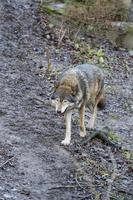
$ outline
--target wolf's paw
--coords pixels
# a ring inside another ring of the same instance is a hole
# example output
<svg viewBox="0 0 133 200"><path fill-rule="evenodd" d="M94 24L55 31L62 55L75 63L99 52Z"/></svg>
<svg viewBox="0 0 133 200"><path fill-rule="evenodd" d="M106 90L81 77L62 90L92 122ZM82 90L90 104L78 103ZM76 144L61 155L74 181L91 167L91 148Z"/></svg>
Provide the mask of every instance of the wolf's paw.
<svg viewBox="0 0 133 200"><path fill-rule="evenodd" d="M90 129L94 129L94 123L91 121L89 121L88 128Z"/></svg>
<svg viewBox="0 0 133 200"><path fill-rule="evenodd" d="M60 143L64 145L69 145L70 144L70 140L67 140L65 139Z"/></svg>
<svg viewBox="0 0 133 200"><path fill-rule="evenodd" d="M86 136L86 132L80 131L80 137L85 137Z"/></svg>
<svg viewBox="0 0 133 200"><path fill-rule="evenodd" d="M88 126L88 129L93 130L94 128L94 126Z"/></svg>

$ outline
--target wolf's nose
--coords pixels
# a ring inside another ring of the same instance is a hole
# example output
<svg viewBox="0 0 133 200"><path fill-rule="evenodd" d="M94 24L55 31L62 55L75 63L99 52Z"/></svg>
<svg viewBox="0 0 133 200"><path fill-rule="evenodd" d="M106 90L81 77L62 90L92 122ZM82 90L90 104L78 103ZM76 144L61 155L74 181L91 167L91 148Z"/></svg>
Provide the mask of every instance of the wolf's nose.
<svg viewBox="0 0 133 200"><path fill-rule="evenodd" d="M57 110L57 113L60 114L61 114L61 110Z"/></svg>

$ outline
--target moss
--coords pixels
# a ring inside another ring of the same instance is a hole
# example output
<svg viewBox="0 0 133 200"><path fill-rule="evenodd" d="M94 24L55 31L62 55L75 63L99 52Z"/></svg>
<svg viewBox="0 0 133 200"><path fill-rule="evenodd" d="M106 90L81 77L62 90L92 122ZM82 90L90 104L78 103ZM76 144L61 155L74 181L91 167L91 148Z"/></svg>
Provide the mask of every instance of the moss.
<svg viewBox="0 0 133 200"><path fill-rule="evenodd" d="M57 9L53 7L55 6L51 5L43 4L41 6L41 10L47 12L49 14L56 14L60 15L64 14L64 8L59 8Z"/></svg>
<svg viewBox="0 0 133 200"><path fill-rule="evenodd" d="M119 119L119 116L111 112L107 115L110 115L108 116L112 118L110 119L117 120Z"/></svg>
<svg viewBox="0 0 133 200"><path fill-rule="evenodd" d="M128 33L133 33L133 24L129 24L126 29L125 32Z"/></svg>
<svg viewBox="0 0 133 200"><path fill-rule="evenodd" d="M119 137L111 130L110 129L108 136L110 140L114 141L118 141Z"/></svg>
<svg viewBox="0 0 133 200"><path fill-rule="evenodd" d="M122 154L123 154L124 157L128 160L132 160L133 159L133 155L132 152L131 152L128 150L123 150Z"/></svg>

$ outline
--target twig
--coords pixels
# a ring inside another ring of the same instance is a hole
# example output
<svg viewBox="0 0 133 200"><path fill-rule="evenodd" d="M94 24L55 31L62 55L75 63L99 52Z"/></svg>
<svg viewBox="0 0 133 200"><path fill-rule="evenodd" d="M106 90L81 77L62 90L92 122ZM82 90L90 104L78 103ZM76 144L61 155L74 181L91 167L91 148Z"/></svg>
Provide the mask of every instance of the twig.
<svg viewBox="0 0 133 200"><path fill-rule="evenodd" d="M81 173L85 175L83 176L87 178L85 178L86 182L86 185L81 185L79 182L79 180L78 182L76 177L76 181L78 185L75 186L80 186L78 187L83 188L81 189L89 193L93 193L91 194L93 195L95 200L96 200L95 196L96 198L96 192L95 185L94 187L92 180L93 182L93 177L91 176L92 177L88 176L88 174L84 171L84 167L80 167ZM81 199L87 198L89 196L85 197L81 197ZM79 169L79 165L80 164L76 165Z"/></svg>
<svg viewBox="0 0 133 200"><path fill-rule="evenodd" d="M50 190L56 189L67 188L75 188L77 186L73 185L63 185L61 186L57 186L47 189Z"/></svg>
<svg viewBox="0 0 133 200"><path fill-rule="evenodd" d="M88 199L92 196L91 195L88 195L81 197L80 200Z"/></svg>
<svg viewBox="0 0 133 200"><path fill-rule="evenodd" d="M77 184L80 188L84 189L84 188L79 182L77 178L77 172L75 178Z"/></svg>
<svg viewBox="0 0 133 200"><path fill-rule="evenodd" d="M48 64L47 69L49 73L52 69L51 59L50 54L49 48L46 49L47 61Z"/></svg>
<svg viewBox="0 0 133 200"><path fill-rule="evenodd" d="M43 0L39 0L42 2L40 3L42 6Z"/></svg>
<svg viewBox="0 0 133 200"><path fill-rule="evenodd" d="M1 168L11 161L14 157L12 157L10 158L1 164L0 167Z"/></svg>
<svg viewBox="0 0 133 200"><path fill-rule="evenodd" d="M107 193L105 199L106 200L110 200L110 195L112 188L113 183L116 178L118 175L117 164L113 154L113 152L112 152L110 147L108 147L109 152L112 163L113 171L111 175L111 179L108 180L108 184Z"/></svg>
<svg viewBox="0 0 133 200"><path fill-rule="evenodd" d="M58 42L58 47L60 47L62 41L65 35L66 31L66 29L64 30L62 30L59 41Z"/></svg>
<svg viewBox="0 0 133 200"><path fill-rule="evenodd" d="M85 199L89 199L89 198L91 195L90 194L85 196L81 195L72 195L72 198L83 200Z"/></svg>
<svg viewBox="0 0 133 200"><path fill-rule="evenodd" d="M64 19L61 24L61 27L59 31L59 35L58 33L59 37L60 37L62 33L63 29Z"/></svg>
<svg viewBox="0 0 133 200"><path fill-rule="evenodd" d="M30 96L30 99L35 100L43 104L40 106L50 106L51 105L49 100L43 100L35 96Z"/></svg>
<svg viewBox="0 0 133 200"><path fill-rule="evenodd" d="M74 42L75 42L78 35L81 29L82 25L80 25L75 35L74 36Z"/></svg>
<svg viewBox="0 0 133 200"><path fill-rule="evenodd" d="M120 188L119 190L118 188L118 192L126 194L133 196L133 192L127 191L123 190L125 189Z"/></svg>
<svg viewBox="0 0 133 200"><path fill-rule="evenodd" d="M64 21L63 19L61 26L60 31L59 29L58 40L58 47L60 47L62 41L66 33L66 29L64 29Z"/></svg>

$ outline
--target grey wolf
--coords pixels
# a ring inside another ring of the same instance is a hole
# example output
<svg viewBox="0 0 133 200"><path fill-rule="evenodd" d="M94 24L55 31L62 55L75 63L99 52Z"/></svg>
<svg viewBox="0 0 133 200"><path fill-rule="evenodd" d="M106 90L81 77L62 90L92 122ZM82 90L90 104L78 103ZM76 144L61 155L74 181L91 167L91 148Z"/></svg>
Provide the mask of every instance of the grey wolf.
<svg viewBox="0 0 133 200"><path fill-rule="evenodd" d="M51 100L52 105L55 106L56 112L60 114L64 114L65 118L66 128L65 138L61 143L65 145L69 145L70 144L71 136L71 120L72 112L75 108L79 110L80 126L80 136L83 137L86 135L86 130L84 121L85 107L88 106L91 112L91 114L89 122L89 128L94 128L94 125L97 113L97 107L99 106L103 106L105 101L104 88L104 77L102 72L101 69L94 65L88 64L81 64L83 65L79 65L74 68L67 70L60 75L58 80L55 85L54 92L52 93Z"/></svg>

